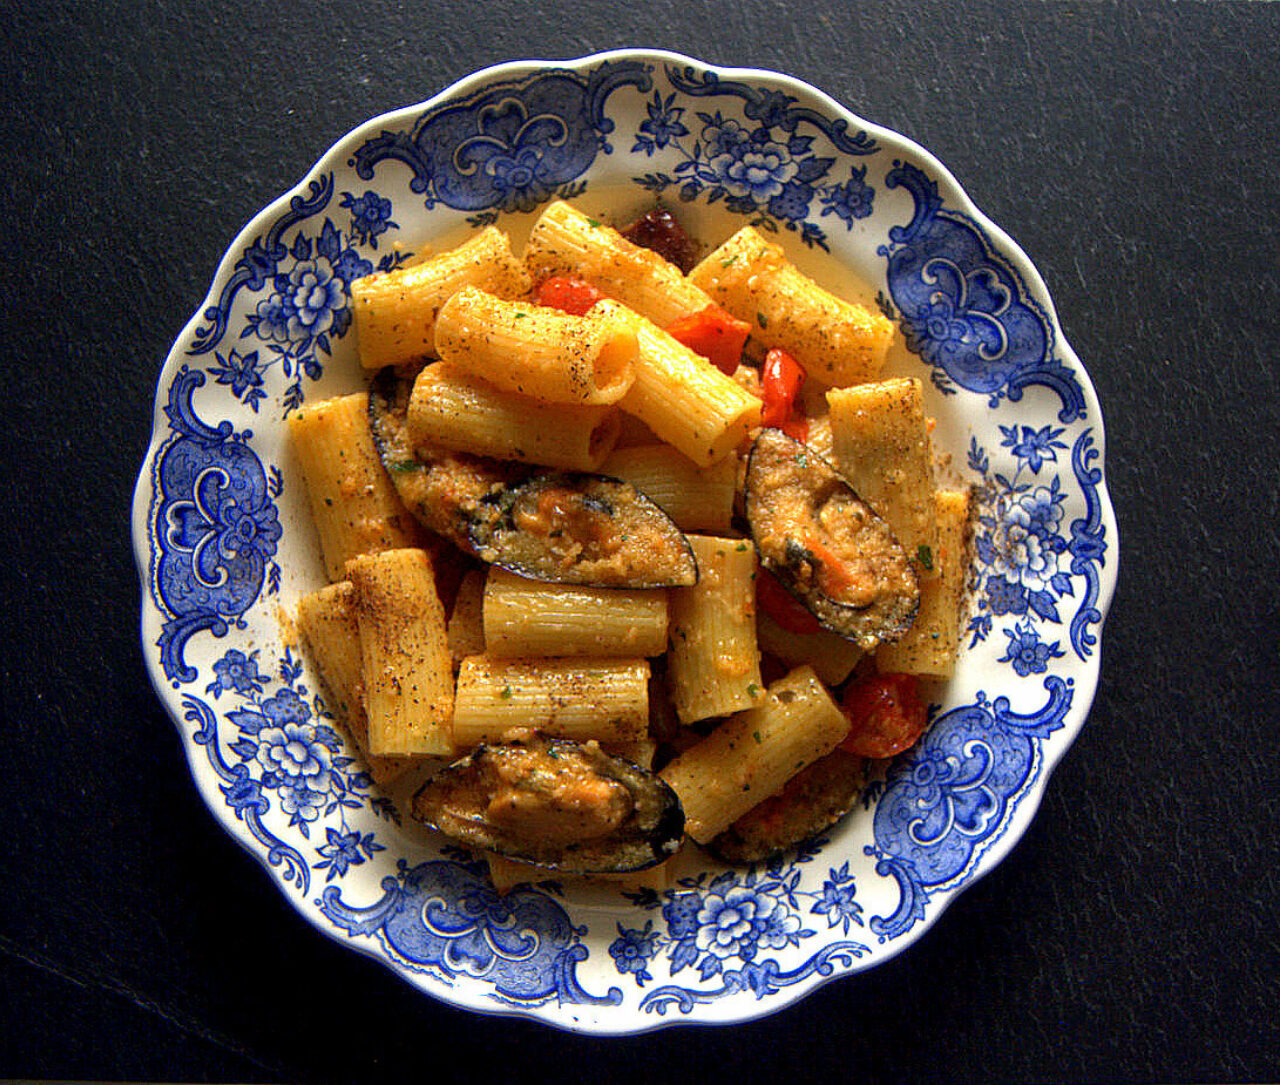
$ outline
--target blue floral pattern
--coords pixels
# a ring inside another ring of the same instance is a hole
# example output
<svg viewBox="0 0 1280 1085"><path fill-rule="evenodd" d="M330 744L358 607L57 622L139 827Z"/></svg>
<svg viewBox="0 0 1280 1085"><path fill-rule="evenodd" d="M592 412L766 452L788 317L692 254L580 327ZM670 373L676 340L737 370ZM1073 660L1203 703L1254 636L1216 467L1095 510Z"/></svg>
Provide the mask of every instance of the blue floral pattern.
<svg viewBox="0 0 1280 1085"><path fill-rule="evenodd" d="M326 870L326 881L344 876L352 866L359 866L385 849L372 831L363 832L348 823L350 813L366 809L380 817L400 821L395 807L383 796L371 792L372 781L358 759L347 753L344 741L335 730L322 700L307 689L302 661L287 647L274 678L259 672L257 655L230 649L212 664L213 679L204 692L217 703L226 693L239 703L222 717L233 731L220 735L221 723L207 702L188 696L188 705L201 725L202 743L219 776L230 783L238 809L254 809L259 830L265 833L260 817L270 811L271 795L287 817L286 827L310 842L313 828L323 824L326 842L316 846L311 868ZM287 848L303 880L307 862L298 848Z"/></svg>
<svg viewBox="0 0 1280 1085"><path fill-rule="evenodd" d="M484 875L484 864L467 860L427 862L411 868L401 859L396 877L382 880L383 897L364 907L346 904L337 887L326 888L317 904L328 919L354 936L377 938L393 957L411 971L431 973L451 983L461 977L480 978L489 989L488 999L515 1005L568 1004L617 1005L623 995L617 987L595 996L578 984L575 966L588 956L581 939L586 930L573 924L562 907L547 894L519 886L504 895L497 894Z"/></svg>
<svg viewBox="0 0 1280 1085"><path fill-rule="evenodd" d="M618 935L608 949L618 972L632 977L639 988L654 980L649 967L663 954L669 959L668 972L673 977L691 967L703 983L716 979L720 986L703 990L671 984L653 990L641 1002L642 1009L663 1014L671 1004L688 1013L697 1004L737 991L751 991L758 1000L809 977L827 965L832 956L857 957L868 951L863 943L843 940L825 946L821 952L795 968L783 968L777 955L818 934L805 924L809 916L822 916L827 928L847 935L852 925L863 925L854 879L847 864L829 870L819 890L802 889L799 862L773 866L764 871L728 872L682 880L680 887L661 894L641 893L633 898L640 909L660 909L666 930L655 930L651 919L640 930L617 924Z"/></svg>
<svg viewBox="0 0 1280 1085"><path fill-rule="evenodd" d="M1052 323L1013 265L994 248L982 227L971 217L945 207L936 182L913 163L896 162L885 178L886 188L902 188L914 198L914 215L908 223L888 229L889 243L879 247L907 346L932 367L933 384L946 394L957 386L989 395L992 408L1006 398L1016 403L1029 385L1043 385L1061 398L1060 422L1068 423L1085 417L1084 391L1074 372L1056 356Z"/></svg>
<svg viewBox="0 0 1280 1085"><path fill-rule="evenodd" d="M1083 519L1071 522L1069 535L1064 533L1064 503L1074 488L1095 497L1096 482L1087 466L1094 450L1091 430L1082 431L1071 452L1077 487L1064 487L1058 474L1042 475L1042 468L1058 462L1058 452L1066 450L1063 427L998 426L1002 448L1008 449L1016 468L1009 474L992 470L987 451L972 437L967 465L981 477L980 508L974 540L976 579L974 612L968 622L971 649L988 638L997 619L1011 617L1017 621L1001 630L1008 642L998 662L1010 664L1019 677L1046 673L1052 660L1064 657L1061 640L1046 641L1042 629L1063 624L1060 603L1076 596L1076 578L1082 578L1086 587L1070 628L1071 646L1080 659L1087 658L1094 640L1087 627L1093 622L1098 568L1106 558L1105 528Z"/></svg>
<svg viewBox="0 0 1280 1085"><path fill-rule="evenodd" d="M828 977L867 966L934 917L945 899L990 865L992 852L1016 833L1047 770L1083 717L1072 675L1090 675L1116 553L1101 465L1101 429L1083 377L1022 257L995 243L981 218L954 210L959 198L926 155L867 130L797 84L724 74L666 55L604 58L544 70L509 69L346 142L230 251L208 301L176 348L161 389L162 416L136 498L150 660L209 803L273 872L296 907L429 990L459 1004L507 1008L587 1030L629 1031L656 1021L725 1019L783 1005ZM337 389L357 386L351 282L370 271L394 269L413 255L401 242L534 210L551 199L578 197L596 183L632 186L636 206L656 194L686 202L693 217L711 205L793 242L846 257L879 289L878 302L973 439L952 451L968 470L978 505L965 658L920 744L887 766L842 826L765 866L728 870L688 855L671 889L630 892L596 911L558 883L525 884L499 895L473 857L417 838L366 772L335 726L301 659L280 641L274 618L285 574L306 566L305 496L280 455L283 423L321 380Z"/></svg>
<svg viewBox="0 0 1280 1085"><path fill-rule="evenodd" d="M287 383L282 393L283 412L286 416L305 402L304 380L319 381L325 368L321 357L332 355L334 341L346 335L353 320L350 298L351 282L376 270L374 262L360 252L361 246L376 251L379 236L396 228L390 200L369 189L359 196L344 190L338 205L350 211L349 232L344 232L327 216L314 237L304 232L302 224L322 212L333 198L332 175L310 185L310 198L294 197L288 212L246 248L218 302L204 312L209 324L199 329L188 354L195 357L213 351L215 364L208 368L218 384L230 387L233 396L257 412L259 402L267 397L266 375L277 363ZM230 325L233 306L244 289L258 296L245 313L240 338L256 338L263 344L259 349L223 354L215 349ZM410 254L393 250L375 264L379 271L399 266ZM285 244L289 231L294 231L291 243Z"/></svg>
<svg viewBox="0 0 1280 1085"><path fill-rule="evenodd" d="M802 133L802 124L823 135L845 153L870 154L876 144L862 133L850 138L843 129L797 104L796 99L780 92L763 92L740 82L701 77L690 71L668 70L668 77L678 90L691 94L742 99L746 104L742 121L721 111L700 110L686 118L687 107L678 104L676 91L666 96L655 90L646 108L649 117L640 124L632 150L651 157L660 152L673 163L668 170L650 172L634 179L643 187L659 195L673 188L681 201L723 202L729 210L749 217L750 223L776 232L780 225L797 233L805 245L828 249L827 233L811 216L816 200L820 219L832 214L848 228L873 213L874 189L866 182L867 166L852 166L844 181L830 175L837 157L816 152L815 135Z"/></svg>
<svg viewBox="0 0 1280 1085"><path fill-rule="evenodd" d="M989 703L981 692L976 703L951 710L934 720L920 743L892 765L874 814L874 842L865 853L877 859L876 873L895 879L899 888L899 905L892 914L872 916L869 926L882 942L899 937L925 918L926 904L940 892L957 890L976 874L982 856L1002 835L1041 771L1042 743L1061 727L1074 698L1071 684L1051 675L1043 681L1049 695L1042 707L1024 715L1013 710L1006 696Z"/></svg>

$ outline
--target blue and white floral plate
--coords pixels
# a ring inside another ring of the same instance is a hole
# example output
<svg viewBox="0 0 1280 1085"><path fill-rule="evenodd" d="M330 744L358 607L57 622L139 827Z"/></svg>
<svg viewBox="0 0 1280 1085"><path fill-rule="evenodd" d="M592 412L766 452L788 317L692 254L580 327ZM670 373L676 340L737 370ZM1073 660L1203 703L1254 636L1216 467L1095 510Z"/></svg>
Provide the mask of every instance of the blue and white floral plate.
<svg viewBox="0 0 1280 1085"><path fill-rule="evenodd" d="M622 1034L679 1022L737 1022L785 1007L830 978L872 967L917 939L959 891L998 862L1027 828L1051 771L1083 724L1097 682L1099 635L1117 571L1116 526L1104 483L1102 414L1086 373L1063 338L1044 284L1021 250L978 211L938 161L899 135L861 120L815 89L777 73L719 69L669 52L619 51L565 63L519 62L477 72L426 103L373 119L337 143L296 188L260 213L228 249L205 302L174 344L159 381L152 442L136 488L132 528L143 584L141 638L156 689L182 733L195 782L217 819L265 866L290 904L327 935L377 958L424 992L475 1011L524 1015L576 1031ZM982 497L963 652L954 680L938 689L932 730L828 837L770 867L721 868L691 848L672 888L627 893L610 886L530 885L498 897L475 862L429 841L369 779L339 733L280 617L324 576L283 420L303 402L359 388L349 290L352 279L459 240L474 226L500 220L518 237L541 205L560 196L619 222L663 199L702 240L714 244L748 221L772 233L811 275L882 308L902 331L891 369L924 377L938 446Z"/></svg>

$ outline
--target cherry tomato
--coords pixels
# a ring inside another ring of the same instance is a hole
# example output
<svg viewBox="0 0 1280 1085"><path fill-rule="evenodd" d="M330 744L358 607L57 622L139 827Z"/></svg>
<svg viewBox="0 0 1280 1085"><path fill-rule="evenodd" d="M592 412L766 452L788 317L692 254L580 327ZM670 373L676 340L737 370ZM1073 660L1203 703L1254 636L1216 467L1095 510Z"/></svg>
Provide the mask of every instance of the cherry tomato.
<svg viewBox="0 0 1280 1085"><path fill-rule="evenodd" d="M559 309L572 315L585 315L590 308L604 296L596 287L580 278L568 276L551 276L539 283L535 291L534 299L536 304Z"/></svg>
<svg viewBox="0 0 1280 1085"><path fill-rule="evenodd" d="M778 626L792 633L805 634L819 632L821 627L816 618L792 595L782 585L773 574L762 568L757 570L756 586L757 604Z"/></svg>
<svg viewBox="0 0 1280 1085"><path fill-rule="evenodd" d="M742 351L750 331L750 325L734 317L714 303L704 309L675 321L665 329L675 339L709 360L725 374L731 375L740 363Z"/></svg>
<svg viewBox="0 0 1280 1085"><path fill-rule="evenodd" d="M850 732L840 745L846 751L870 758L888 758L906 749L917 741L925 729L927 721L927 709L920 697L916 676L907 674L880 674L856 681L846 688L842 701L842 709L851 722Z"/></svg>
<svg viewBox="0 0 1280 1085"><path fill-rule="evenodd" d="M781 429L795 440L803 441L807 438L808 428L807 420L798 411L796 401L805 377L804 371L797 361L787 352L778 348L768 351L762 370L763 400L762 425Z"/></svg>

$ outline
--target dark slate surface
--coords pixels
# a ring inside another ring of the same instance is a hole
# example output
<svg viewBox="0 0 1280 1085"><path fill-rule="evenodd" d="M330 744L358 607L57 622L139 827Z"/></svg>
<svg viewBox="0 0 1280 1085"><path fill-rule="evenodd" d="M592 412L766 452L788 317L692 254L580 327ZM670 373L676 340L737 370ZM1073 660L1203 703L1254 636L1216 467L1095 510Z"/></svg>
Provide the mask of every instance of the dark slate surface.
<svg viewBox="0 0 1280 1085"><path fill-rule="evenodd" d="M526 1077L849 1078L944 1081L1273 1080L1280 1075L1276 725L1280 722L1276 438L1280 433L1280 226L1280 6L1268 4L886 3L581 4L532 21L523 2L402 5L371 0L358 5L12 5L3 20L4 258L0 260L4 446L0 767L0 1076L299 1082L414 1075L451 1052L478 1069L516 1065ZM368 116L425 98L478 66L526 55L561 57L635 43L680 49L711 61L785 69L931 148L1034 259L1097 386L1108 424L1108 472L1125 551L1119 591L1104 635L1102 683L1088 726L1053 778L1036 823L1004 865L965 894L918 944L880 969L830 985L778 1015L733 1029L677 1029L628 1040L585 1040L527 1023L476 1017L437 1004L301 923L255 863L217 828L191 788L177 734L148 686L140 656L127 507L149 433L155 379L169 344L200 300L226 243L258 208L296 181L331 142Z"/></svg>

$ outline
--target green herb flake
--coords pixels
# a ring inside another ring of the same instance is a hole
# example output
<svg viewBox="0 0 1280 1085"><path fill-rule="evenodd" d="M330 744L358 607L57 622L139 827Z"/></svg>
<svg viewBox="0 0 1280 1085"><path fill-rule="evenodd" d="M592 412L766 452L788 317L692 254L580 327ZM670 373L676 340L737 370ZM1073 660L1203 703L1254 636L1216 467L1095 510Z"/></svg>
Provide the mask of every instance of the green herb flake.
<svg viewBox="0 0 1280 1085"><path fill-rule="evenodd" d="M931 548L927 544L922 544L918 547L917 554L917 559L924 569L932 571L934 567L933 556Z"/></svg>
<svg viewBox="0 0 1280 1085"><path fill-rule="evenodd" d="M756 320L760 328L766 328L768 324L768 320L764 313L758 311L756 315Z"/></svg>
<svg viewBox="0 0 1280 1085"><path fill-rule="evenodd" d="M761 731L757 730L753 732L753 738L757 744L762 744L762 737L760 732Z"/></svg>
<svg viewBox="0 0 1280 1085"><path fill-rule="evenodd" d="M415 459L395 461L387 465L391 471L400 472L405 472L419 470L422 466L420 462Z"/></svg>
<svg viewBox="0 0 1280 1085"><path fill-rule="evenodd" d="M507 684L500 694L501 699L506 700L511 700L513 693L511 686Z"/></svg>
<svg viewBox="0 0 1280 1085"><path fill-rule="evenodd" d="M735 552L745 552L748 548L746 542L740 542L735 548Z"/></svg>
<svg viewBox="0 0 1280 1085"><path fill-rule="evenodd" d="M737 261L738 257L736 254L726 259L721 261L722 268L728 268Z"/></svg>
<svg viewBox="0 0 1280 1085"><path fill-rule="evenodd" d="M595 228L600 228L602 224L599 221L592 218L587 218L587 222L590 227Z"/></svg>
<svg viewBox="0 0 1280 1085"><path fill-rule="evenodd" d="M795 464L803 469L807 469L808 465L806 454L800 453L795 456L794 459Z"/></svg>
<svg viewBox="0 0 1280 1085"><path fill-rule="evenodd" d="M523 312L517 312L515 315L515 319L523 319L527 318L528 314Z"/></svg>
<svg viewBox="0 0 1280 1085"><path fill-rule="evenodd" d="M749 696L754 698L760 693L760 687L755 683L753 682L748 685L747 690Z"/></svg>

